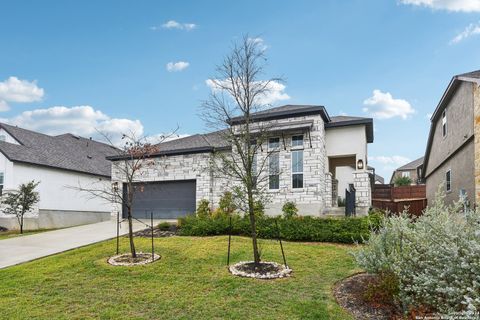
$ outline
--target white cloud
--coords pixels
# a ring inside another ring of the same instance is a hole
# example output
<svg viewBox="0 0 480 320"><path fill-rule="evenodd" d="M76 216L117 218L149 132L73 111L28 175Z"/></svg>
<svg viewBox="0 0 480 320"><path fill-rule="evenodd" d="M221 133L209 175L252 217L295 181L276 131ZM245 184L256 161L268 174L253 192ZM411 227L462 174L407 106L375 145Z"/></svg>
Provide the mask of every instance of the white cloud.
<svg viewBox="0 0 480 320"><path fill-rule="evenodd" d="M270 105L280 101L288 100L290 97L285 91L286 87L285 85L276 81L270 81L268 85L266 86L266 90L264 94L257 97L256 103L262 105ZM207 86L212 90L220 90L218 83L221 83L222 86L227 86L230 84L225 80L217 80L207 79L206 82ZM257 81L251 85L265 85L265 81Z"/></svg>
<svg viewBox="0 0 480 320"><path fill-rule="evenodd" d="M399 0L403 4L421 6L430 8L436 10L444 10L456 12L480 12L480 1L476 0Z"/></svg>
<svg viewBox="0 0 480 320"><path fill-rule="evenodd" d="M399 117L405 119L410 115L416 113L409 102L403 99L394 99L392 95L388 92L382 92L381 90L375 89L372 96L364 101L363 104L364 106L363 111L369 113L374 117L380 119L386 119L395 117Z"/></svg>
<svg viewBox="0 0 480 320"><path fill-rule="evenodd" d="M24 128L48 134L55 135L69 133L85 137L91 137L95 139L103 140L102 136L98 131L111 137L112 141L119 143L122 133L134 133L139 136L143 135L143 126L139 120L134 120L118 118L113 118L98 110L90 106L75 106L71 107L59 106L55 106L49 108L32 110L23 112L18 115L8 119L2 119L2 121Z"/></svg>
<svg viewBox="0 0 480 320"><path fill-rule="evenodd" d="M396 155L394 156L372 156L368 158L369 161L373 161L380 164L385 165L393 166L397 168L401 166L412 161L408 158L403 156Z"/></svg>
<svg viewBox="0 0 480 320"><path fill-rule="evenodd" d="M449 43L450 45L455 44L460 42L472 36L480 34L480 22L476 23L477 24L472 23L466 27L463 31L454 37Z"/></svg>
<svg viewBox="0 0 480 320"><path fill-rule="evenodd" d="M185 69L189 66L189 62L181 61L177 61L179 62L171 62L167 63L166 67L167 71L171 72L175 72L184 70Z"/></svg>
<svg viewBox="0 0 480 320"><path fill-rule="evenodd" d="M21 80L16 77L11 76L6 80L0 83L0 111L5 111L9 110L9 103L27 103L32 102L41 101L44 95L44 89L38 87L35 81Z"/></svg>
<svg viewBox="0 0 480 320"><path fill-rule="evenodd" d="M258 46L262 51L266 51L264 50L268 49L268 45L266 45L264 39L259 37L255 37L257 38L248 38L248 42L249 41L258 45Z"/></svg>
<svg viewBox="0 0 480 320"><path fill-rule="evenodd" d="M154 26L150 27L151 30L154 31L160 30L161 28L166 29L174 29L190 31L198 27L196 24L192 23L180 23L174 20L170 20L165 23L160 26L162 27Z"/></svg>

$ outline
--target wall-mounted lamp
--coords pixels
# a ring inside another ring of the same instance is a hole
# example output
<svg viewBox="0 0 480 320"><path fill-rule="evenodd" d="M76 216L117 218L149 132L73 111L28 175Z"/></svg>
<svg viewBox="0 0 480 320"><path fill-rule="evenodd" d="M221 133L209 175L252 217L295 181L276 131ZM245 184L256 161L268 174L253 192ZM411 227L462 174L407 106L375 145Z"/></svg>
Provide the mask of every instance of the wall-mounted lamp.
<svg viewBox="0 0 480 320"><path fill-rule="evenodd" d="M116 192L118 191L118 182L113 182L112 185L113 191Z"/></svg>
<svg viewBox="0 0 480 320"><path fill-rule="evenodd" d="M362 169L364 168L363 160L361 159L357 161L357 169L361 170Z"/></svg>

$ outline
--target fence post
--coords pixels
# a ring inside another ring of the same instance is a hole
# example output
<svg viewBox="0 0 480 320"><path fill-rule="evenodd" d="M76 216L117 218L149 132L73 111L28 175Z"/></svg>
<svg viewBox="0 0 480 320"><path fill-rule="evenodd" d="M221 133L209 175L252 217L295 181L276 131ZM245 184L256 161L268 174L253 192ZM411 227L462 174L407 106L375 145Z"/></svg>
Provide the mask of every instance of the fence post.
<svg viewBox="0 0 480 320"><path fill-rule="evenodd" d="M117 211L117 216L116 233L116 253L118 256L119 252L119 223L120 225L119 216L119 211Z"/></svg>
<svg viewBox="0 0 480 320"><path fill-rule="evenodd" d="M277 230L277 234L281 249L283 259L285 267L288 268L288 267L285 256L281 239L280 230L278 226L277 219L275 219L275 222Z"/></svg>
<svg viewBox="0 0 480 320"><path fill-rule="evenodd" d="M227 262L227 266L229 266L230 256L231 240L232 223L232 218L230 215L229 222L229 232L228 245Z"/></svg>
<svg viewBox="0 0 480 320"><path fill-rule="evenodd" d="M151 244L152 258L152 262L154 262L154 235L153 218L153 212L151 212Z"/></svg>

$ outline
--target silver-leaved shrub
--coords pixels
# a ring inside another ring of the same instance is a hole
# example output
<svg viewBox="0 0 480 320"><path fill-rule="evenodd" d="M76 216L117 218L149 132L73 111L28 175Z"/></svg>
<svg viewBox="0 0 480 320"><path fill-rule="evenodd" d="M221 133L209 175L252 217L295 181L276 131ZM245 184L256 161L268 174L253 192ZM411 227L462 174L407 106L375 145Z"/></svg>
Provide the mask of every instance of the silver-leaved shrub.
<svg viewBox="0 0 480 320"><path fill-rule="evenodd" d="M480 209L464 212L459 204L451 206L445 206L443 200L444 196L439 193L434 204L426 209L425 213L414 221L405 212L399 215L386 218L377 232L372 233L365 246L354 254L359 265L368 272L381 274L385 272L394 274L397 278L399 285L399 293L397 298L404 308L426 306L447 314L460 311L475 312L480 312Z"/></svg>

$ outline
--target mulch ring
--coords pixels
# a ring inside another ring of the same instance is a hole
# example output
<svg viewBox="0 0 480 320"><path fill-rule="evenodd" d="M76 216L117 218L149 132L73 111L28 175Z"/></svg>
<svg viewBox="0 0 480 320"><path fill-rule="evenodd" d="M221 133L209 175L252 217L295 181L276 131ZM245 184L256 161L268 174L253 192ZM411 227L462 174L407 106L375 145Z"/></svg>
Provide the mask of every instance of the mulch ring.
<svg viewBox="0 0 480 320"><path fill-rule="evenodd" d="M153 233L154 238L159 238L175 236L176 234L176 227L175 225L171 225L169 229L170 230L161 230L160 228L156 227L154 228ZM146 228L146 229L141 230L134 233L135 238L136 237L146 237L150 238L152 234L152 232L150 228Z"/></svg>
<svg viewBox="0 0 480 320"><path fill-rule="evenodd" d="M370 301L365 300L365 293L370 284L377 281L377 276L375 275L364 273L359 273L338 282L333 289L333 293L339 305L351 313L355 319L369 320L372 319L402 319L402 316L399 310L395 307L391 305L384 305Z"/></svg>
<svg viewBox="0 0 480 320"><path fill-rule="evenodd" d="M107 261L110 265L117 266L132 266L149 264L158 260L162 257L155 253L152 260L152 253L147 253L139 252L136 254L136 258L133 258L130 253L125 253L110 257Z"/></svg>

